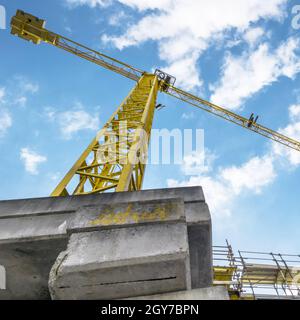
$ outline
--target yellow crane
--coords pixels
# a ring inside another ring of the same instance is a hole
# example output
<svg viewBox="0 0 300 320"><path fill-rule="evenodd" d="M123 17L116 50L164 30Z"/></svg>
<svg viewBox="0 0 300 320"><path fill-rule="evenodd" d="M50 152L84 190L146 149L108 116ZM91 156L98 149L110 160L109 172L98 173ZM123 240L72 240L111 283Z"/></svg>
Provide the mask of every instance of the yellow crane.
<svg viewBox="0 0 300 320"><path fill-rule="evenodd" d="M170 75L160 70L150 73L143 71L129 65L46 29L45 21L25 12L18 10L16 14L11 21L11 33L23 39L38 44L43 41L126 77L136 82L134 87L111 117L54 190L50 196L60 196L90 194L100 193L108 190L117 192L141 190L143 181L148 145L150 137L154 113L157 105L156 100L159 92L165 93L187 103L275 141L300 152L300 142L272 130L257 123L257 119L252 114L250 118L244 117L180 89L174 86L176 79Z"/></svg>

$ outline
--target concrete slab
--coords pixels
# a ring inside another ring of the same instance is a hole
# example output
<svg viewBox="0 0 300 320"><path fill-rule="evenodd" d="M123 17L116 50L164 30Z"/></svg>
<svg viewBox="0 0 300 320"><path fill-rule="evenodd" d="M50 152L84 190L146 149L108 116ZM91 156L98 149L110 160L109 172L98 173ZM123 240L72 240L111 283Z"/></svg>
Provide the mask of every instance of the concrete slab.
<svg viewBox="0 0 300 320"><path fill-rule="evenodd" d="M127 300L230 300L227 289L221 285L217 287L213 287L197 289L182 291L178 292L166 293L148 296L144 296L135 298L124 299Z"/></svg>
<svg viewBox="0 0 300 320"><path fill-rule="evenodd" d="M70 238L67 250L61 254L51 271L49 281L49 287L53 299L113 299L172 291L190 289L189 254L186 222L177 222L179 223L148 225L100 231L72 234Z"/></svg>
<svg viewBox="0 0 300 320"><path fill-rule="evenodd" d="M147 201L168 201L175 198L184 202L184 210L187 224L191 271L193 288L210 286L212 282L211 223L209 211L204 198L202 187L185 188L164 189L114 194L110 193L96 195L30 199L18 200L0 201L0 265L8 266L7 271L8 277L18 279L18 282L8 281L8 290L0 292L0 299L26 299L26 290L28 298L35 299L46 299L50 297L47 291L47 275L59 252L66 249L68 241L68 226L70 226L69 233L75 232L76 223L74 221L84 206L102 208L103 205L116 205L120 203L132 203ZM35 277L35 289L31 290L32 283L25 280ZM21 268L10 269L13 265L25 266ZM15 253L19 251L26 252L26 255ZM37 272L33 271L32 266L36 268ZM37 259L40 254L45 256ZM72 222L75 227L72 231ZM37 250L40 245L41 250ZM76 226L81 228L84 226Z"/></svg>
<svg viewBox="0 0 300 320"><path fill-rule="evenodd" d="M134 192L110 193L106 193L94 195L59 197L36 198L30 199L8 200L0 201L0 219L6 217L30 215L35 215L59 213L61 212L68 213L76 212L77 209L85 205L99 205L105 203L117 203L141 201L170 199L171 198L183 198L184 202L205 202L203 191L201 187L188 187L184 188L178 188L160 189L146 190Z"/></svg>

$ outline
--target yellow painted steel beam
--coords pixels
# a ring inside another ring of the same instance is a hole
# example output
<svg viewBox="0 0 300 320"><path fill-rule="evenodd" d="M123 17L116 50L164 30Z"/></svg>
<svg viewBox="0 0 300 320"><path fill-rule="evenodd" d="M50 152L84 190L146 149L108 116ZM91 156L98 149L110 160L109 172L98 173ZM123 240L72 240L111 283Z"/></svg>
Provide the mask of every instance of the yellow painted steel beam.
<svg viewBox="0 0 300 320"><path fill-rule="evenodd" d="M107 69L118 73L137 82L144 72L127 64L85 46L65 37L45 29L46 22L43 20L21 10L17 10L16 15L11 20L11 33L25 40L38 44L41 42L46 42L71 53L103 67Z"/></svg>
<svg viewBox="0 0 300 320"><path fill-rule="evenodd" d="M157 77L153 75L148 75L141 78L145 78L145 87L140 86L137 91L139 94L143 94L146 103L143 114L139 113L137 114L141 116L140 121L141 125L136 130L131 147L128 153L128 163L123 168L119 184L116 190L117 192L127 190L140 190L142 186L144 171L140 166L140 164L144 165L146 161L148 144L151 133L152 125L155 109L157 96L159 89L159 85ZM143 161L137 161L139 157ZM132 186L130 186L130 182L132 182Z"/></svg>
<svg viewBox="0 0 300 320"><path fill-rule="evenodd" d="M263 265L258 265L253 266L248 266L244 271L240 270L236 267L220 266L214 266L214 281L216 285L221 283L225 284L232 284L235 271L236 272L240 272L241 276L239 280L242 283L249 284L247 283L264 284L281 284L285 283L288 284L292 284L295 277L300 274L300 269L295 268L291 270L285 268L281 269L275 266Z"/></svg>
<svg viewBox="0 0 300 320"><path fill-rule="evenodd" d="M144 162L147 157L147 152L149 140L155 108L157 95L159 88L157 77L151 74L144 74L140 79L138 83L133 89L96 137L82 154L72 168L58 185L51 195L54 196L62 196L66 194L73 194L77 195L90 194L107 191L128 191L141 190L144 173ZM128 114L135 118L139 117L139 125L135 128L126 128L127 121L118 116L127 109ZM129 112L131 106L133 101L140 105L143 112L136 113L136 108ZM121 135L115 126L117 123L122 133ZM103 162L101 155L104 155L107 160ZM88 159L92 157L92 161L88 165ZM122 146L122 142L126 142L126 147Z"/></svg>
<svg viewBox="0 0 300 320"><path fill-rule="evenodd" d="M217 105L205 100L198 97L173 86L169 86L168 94L178 99L203 110L213 114L226 120L236 124L244 128L254 132L288 147L295 150L300 151L300 142L294 139L292 139L282 134L272 130L257 123L251 122L246 118Z"/></svg>

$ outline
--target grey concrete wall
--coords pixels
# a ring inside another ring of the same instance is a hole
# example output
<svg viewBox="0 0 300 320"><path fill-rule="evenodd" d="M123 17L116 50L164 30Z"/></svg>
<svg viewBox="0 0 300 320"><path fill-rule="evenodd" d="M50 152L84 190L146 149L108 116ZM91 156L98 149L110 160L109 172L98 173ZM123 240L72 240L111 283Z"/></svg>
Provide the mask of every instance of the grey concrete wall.
<svg viewBox="0 0 300 320"><path fill-rule="evenodd" d="M186 220L192 280L192 287L196 288L209 286L212 282L211 229L211 221L209 211L204 198L202 187L187 188L150 190L126 193L111 193L85 196L52 198L26 199L20 200L0 201L0 265L4 265L7 270L7 291L0 290L0 299L24 299L28 298L39 299L48 299L49 295L47 287L47 276L59 253L67 248L68 240L67 229L73 224L77 213L85 206L100 207L105 204L130 203L156 200L179 199L183 200ZM71 233L77 231L74 229Z"/></svg>

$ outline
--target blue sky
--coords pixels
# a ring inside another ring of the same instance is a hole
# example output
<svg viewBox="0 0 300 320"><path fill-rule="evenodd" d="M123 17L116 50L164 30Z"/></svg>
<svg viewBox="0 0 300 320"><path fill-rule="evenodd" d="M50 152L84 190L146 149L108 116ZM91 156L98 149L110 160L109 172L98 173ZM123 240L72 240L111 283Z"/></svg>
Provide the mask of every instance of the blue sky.
<svg viewBox="0 0 300 320"><path fill-rule="evenodd" d="M0 199L9 199L48 196L61 178L133 86L133 82L45 44L35 46L10 35L8 22L18 8L45 19L49 29L149 72L158 67L176 76L178 86L248 117L253 112L260 115L260 123L300 140L300 31L291 23L297 20L291 9L300 1L272 0L268 1L250 0L207 1L175 0L62 0L42 1L0 0L7 13L7 29L0 31L0 151L2 163L0 170ZM143 188L158 188L171 186L202 185L213 216L215 244L223 244L226 237L236 248L299 253L300 237L299 227L300 221L299 208L300 154L280 147L261 137L162 94L158 98L167 108L156 113L154 128L205 129L206 166L200 170L197 165L197 154L188 155L183 165L149 165ZM193 176L186 169L194 166Z"/></svg>

